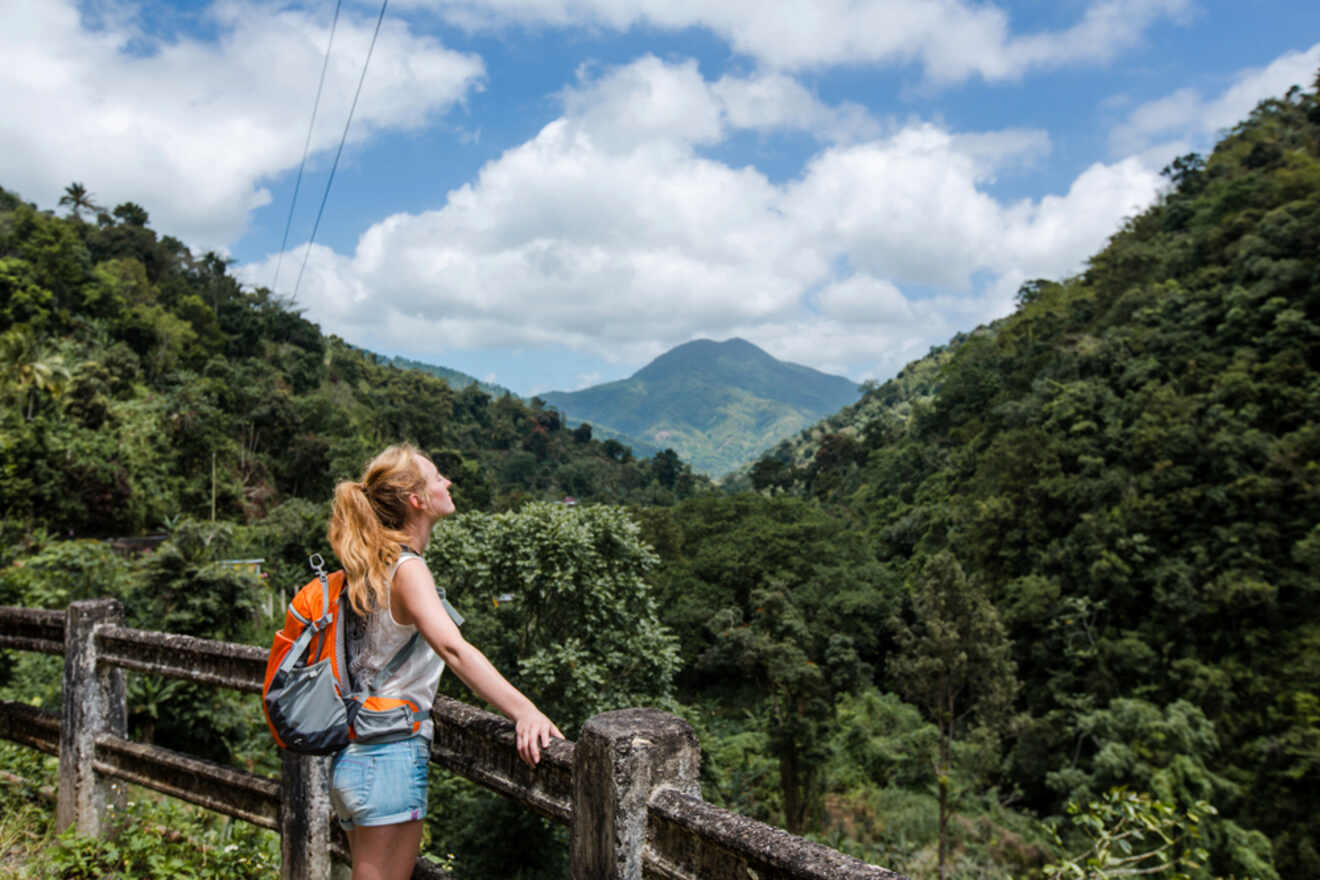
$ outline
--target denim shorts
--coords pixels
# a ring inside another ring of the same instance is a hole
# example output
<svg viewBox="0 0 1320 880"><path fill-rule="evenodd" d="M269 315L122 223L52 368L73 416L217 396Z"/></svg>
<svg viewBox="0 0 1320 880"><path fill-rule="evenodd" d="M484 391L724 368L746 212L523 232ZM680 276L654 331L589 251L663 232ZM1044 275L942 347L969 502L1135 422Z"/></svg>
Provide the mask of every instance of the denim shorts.
<svg viewBox="0 0 1320 880"><path fill-rule="evenodd" d="M427 802L427 775L429 760L429 741L420 735L403 740L376 744L350 744L334 757L331 773L330 798L341 827L348 831L356 827L395 824L425 818Z"/></svg>

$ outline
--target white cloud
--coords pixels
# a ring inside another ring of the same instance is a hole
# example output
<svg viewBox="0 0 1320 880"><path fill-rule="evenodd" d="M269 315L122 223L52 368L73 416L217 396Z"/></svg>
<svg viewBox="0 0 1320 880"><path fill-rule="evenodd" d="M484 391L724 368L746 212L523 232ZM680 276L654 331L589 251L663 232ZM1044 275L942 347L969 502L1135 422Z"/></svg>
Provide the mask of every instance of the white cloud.
<svg viewBox="0 0 1320 880"><path fill-rule="evenodd" d="M565 347L615 362L639 363L691 338L745 336L781 357L858 376L888 375L933 344L1005 312L1021 279L1074 272L1123 219L1152 198L1159 178L1135 161L1093 165L1062 195L1005 204L983 189L1001 168L1031 161L1049 147L1041 133L1019 131L955 134L933 124L914 124L870 141L826 145L793 181L775 184L753 167L733 168L698 152L738 126L778 125L781 121L746 97L761 87L792 95L791 80L705 81L692 63L667 63L646 57L594 79L584 78L565 98L565 113L531 139L493 160L437 210L389 217L365 232L352 256L315 248L301 299L314 321L380 350L444 351L508 346ZM269 277L269 264L243 267L242 278L259 283ZM807 94L804 104L827 117L832 111ZM691 119L669 110L677 104L696 108Z"/></svg>
<svg viewBox="0 0 1320 880"><path fill-rule="evenodd" d="M0 126L0 154L5 186L38 203L54 206L67 183L79 179L105 204L134 200L150 209L154 224L200 248L223 248L241 235L252 210L270 200L262 182L297 165L330 29L325 16L231 0L215 3L208 13L219 39L153 39L133 25L129 6L107 5L108 14L94 26L81 18L74 0L41 0L7 10L0 34L0 94L4 94L5 114ZM381 32L349 138L358 143L380 130L419 127L479 86L485 71L480 58L447 50L430 37L416 35L398 21L387 21ZM341 15L312 147L323 152L338 143L375 22L349 13Z"/></svg>
<svg viewBox="0 0 1320 880"><path fill-rule="evenodd" d="M847 102L833 106L823 103L795 78L781 73L758 72L747 76L724 75L714 83L705 82L695 61L666 62L650 54L622 67L602 72L584 67L578 71L578 84L561 92L566 120L603 148L620 151L639 144L672 141L682 145L703 146L722 142L733 128L765 133L802 131L823 142L848 142L878 136L884 128L862 106Z"/></svg>
<svg viewBox="0 0 1320 880"><path fill-rule="evenodd" d="M787 187L788 212L815 231L821 248L837 248L858 271L899 283L968 291L977 272L999 273L1022 263L1056 275L1073 271L1121 217L1150 199L1157 179L1153 174L1139 175L1126 166L1096 166L1080 179L1068 196L1004 205L981 188L1002 167L1031 160L1048 143L1041 137L1015 132L959 137L933 124L914 124L883 140L826 150L812 160L803 179Z"/></svg>
<svg viewBox="0 0 1320 880"><path fill-rule="evenodd" d="M565 27L581 25L623 30L643 25L671 31L700 26L717 34L737 50L772 68L794 70L844 64L919 64L930 82L959 82L975 75L987 80L1015 79L1030 70L1106 62L1141 41L1148 27L1165 18L1181 19L1191 7L1191 0L1098 0L1087 7L1078 23L1061 30L1015 36L1008 14L997 5L966 0L780 0L769 7L759 0L725 0L716 4L701 0L448 0L438 8L449 21L472 30L514 24ZM397 4L419 8L436 8L430 0L396 0Z"/></svg>
<svg viewBox="0 0 1320 880"><path fill-rule="evenodd" d="M1111 148L1117 156L1150 151L1150 160L1157 168L1194 143L1197 149L1206 149L1216 136L1245 119L1261 100L1281 96L1293 85L1309 88L1320 65L1320 42L1305 50L1286 53L1263 68L1239 71L1225 90L1216 97L1206 97L1197 89L1183 88L1137 107L1111 134Z"/></svg>
<svg viewBox="0 0 1320 880"><path fill-rule="evenodd" d="M708 144L722 140L724 126L720 103L707 87L693 60L671 65L649 55L593 80L590 69L579 69L579 86L565 90L562 94L566 118L600 144L615 149L626 149L633 145L671 139L681 143Z"/></svg>
<svg viewBox="0 0 1320 880"><path fill-rule="evenodd" d="M1000 131L952 134L953 150L973 160L978 171L978 180L989 182L993 181L997 172L1015 167L1030 168L1050 153L1052 146L1048 132L1032 129L1005 129Z"/></svg>
<svg viewBox="0 0 1320 880"><path fill-rule="evenodd" d="M862 274L856 274L830 285L820 293L818 299L821 312L829 317L845 321L857 321L869 323L888 321L906 323L912 319L913 310L899 289L891 282Z"/></svg>
<svg viewBox="0 0 1320 880"><path fill-rule="evenodd" d="M1121 51L1140 44L1147 29L1161 19L1186 20L1193 10L1191 0L1099 0L1088 7L1081 20L1067 30L1023 36L1010 41L1004 54L1010 68L1019 72L1034 67L1059 67L1077 63L1101 63L1111 61Z"/></svg>
<svg viewBox="0 0 1320 880"><path fill-rule="evenodd" d="M709 92L721 102L727 123L734 128L769 132L787 130L801 130L813 134L819 141L850 142L878 136L882 133L882 127L863 106L848 103L832 106L824 104L797 80L783 73L765 72L746 77L725 76L710 86Z"/></svg>

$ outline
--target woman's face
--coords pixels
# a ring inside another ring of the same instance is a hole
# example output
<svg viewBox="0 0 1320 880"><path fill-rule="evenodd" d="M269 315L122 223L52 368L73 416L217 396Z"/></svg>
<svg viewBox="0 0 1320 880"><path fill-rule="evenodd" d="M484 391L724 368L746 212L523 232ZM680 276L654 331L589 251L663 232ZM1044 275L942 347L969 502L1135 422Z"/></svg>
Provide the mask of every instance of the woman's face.
<svg viewBox="0 0 1320 880"><path fill-rule="evenodd" d="M424 510L437 518L447 516L455 512L455 505L449 493L451 482L439 473L435 466L429 459L418 456L419 464L426 481L425 488L425 495L422 499Z"/></svg>

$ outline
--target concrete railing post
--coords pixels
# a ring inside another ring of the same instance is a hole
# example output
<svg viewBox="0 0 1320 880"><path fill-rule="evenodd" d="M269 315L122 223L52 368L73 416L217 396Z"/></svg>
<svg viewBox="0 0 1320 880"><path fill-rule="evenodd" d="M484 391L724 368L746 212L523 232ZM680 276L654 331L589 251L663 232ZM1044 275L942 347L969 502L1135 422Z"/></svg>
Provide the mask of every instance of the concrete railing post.
<svg viewBox="0 0 1320 880"><path fill-rule="evenodd" d="M282 756L280 831L281 835L281 880L327 880L331 876L329 772L331 758L301 755L285 751Z"/></svg>
<svg viewBox="0 0 1320 880"><path fill-rule="evenodd" d="M66 613L65 641L56 820L58 830L62 831L72 826L81 834L100 835L102 816L106 806L118 800L117 787L107 779L98 778L94 768L96 738L105 732L123 736L127 733L124 678L122 669L107 666L98 670L95 631L100 626L122 624L122 605L112 598L71 602Z"/></svg>
<svg viewBox="0 0 1320 880"><path fill-rule="evenodd" d="M574 880L641 880L649 801L656 792L668 788L699 797L700 746L691 727L679 717L654 709L626 709L600 714L587 721L575 749L573 825L571 832L571 875Z"/></svg>

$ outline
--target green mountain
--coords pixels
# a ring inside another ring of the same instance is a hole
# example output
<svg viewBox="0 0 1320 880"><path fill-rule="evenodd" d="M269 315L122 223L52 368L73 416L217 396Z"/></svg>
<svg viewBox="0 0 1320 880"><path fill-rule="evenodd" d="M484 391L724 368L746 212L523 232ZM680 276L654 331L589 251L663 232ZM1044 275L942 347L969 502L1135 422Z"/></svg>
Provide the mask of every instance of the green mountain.
<svg viewBox="0 0 1320 880"><path fill-rule="evenodd" d="M575 392L551 392L540 396L573 423L587 422L604 435L636 438L639 444L676 450L698 473L725 474L750 460L768 446L855 401L860 391L851 380L776 359L751 343L737 338L721 342L697 339L668 351L628 378Z"/></svg>

